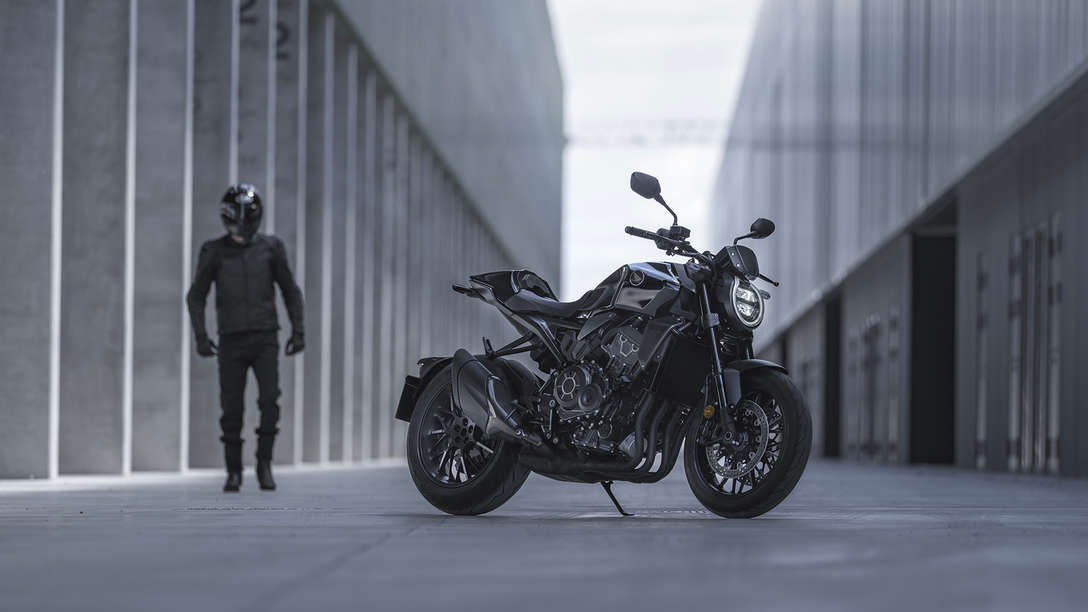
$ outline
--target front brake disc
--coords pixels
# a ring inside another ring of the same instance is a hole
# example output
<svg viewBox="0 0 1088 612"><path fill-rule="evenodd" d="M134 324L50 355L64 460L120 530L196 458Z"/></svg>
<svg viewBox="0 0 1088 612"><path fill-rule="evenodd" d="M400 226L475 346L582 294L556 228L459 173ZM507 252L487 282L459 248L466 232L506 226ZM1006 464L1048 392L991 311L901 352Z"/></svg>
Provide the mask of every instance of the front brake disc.
<svg viewBox="0 0 1088 612"><path fill-rule="evenodd" d="M769 439L769 420L763 408L754 401L745 399L737 405L735 416L739 430L743 422L743 429L749 436L749 443L736 451L728 450L720 443L706 446L705 450L710 467L722 478L738 478L753 470L766 452Z"/></svg>

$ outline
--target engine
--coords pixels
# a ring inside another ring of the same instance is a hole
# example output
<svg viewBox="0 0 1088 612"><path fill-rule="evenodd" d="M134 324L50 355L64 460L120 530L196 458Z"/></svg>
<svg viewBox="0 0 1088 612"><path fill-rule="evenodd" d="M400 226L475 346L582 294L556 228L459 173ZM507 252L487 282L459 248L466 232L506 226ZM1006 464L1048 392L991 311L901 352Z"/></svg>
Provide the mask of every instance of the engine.
<svg viewBox="0 0 1088 612"><path fill-rule="evenodd" d="M643 333L633 325L626 325L595 334L585 342L592 343L583 348L585 356L580 362L566 367L555 376L548 403L556 420L556 429L568 435L570 443L586 450L607 453L614 453L621 450L622 442L633 428L634 398L629 394L642 373L638 355Z"/></svg>

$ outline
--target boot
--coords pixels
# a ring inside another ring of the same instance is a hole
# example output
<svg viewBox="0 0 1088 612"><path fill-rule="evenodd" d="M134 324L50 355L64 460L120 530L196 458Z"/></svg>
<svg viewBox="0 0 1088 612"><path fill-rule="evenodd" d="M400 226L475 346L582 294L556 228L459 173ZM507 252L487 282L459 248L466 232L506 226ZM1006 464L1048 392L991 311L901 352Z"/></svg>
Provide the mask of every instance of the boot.
<svg viewBox="0 0 1088 612"><path fill-rule="evenodd" d="M259 484L260 490L274 491L276 488L276 484L273 478L271 465L271 461L267 459L258 459L256 469L256 473Z"/></svg>
<svg viewBox="0 0 1088 612"><path fill-rule="evenodd" d="M228 476L223 488L223 492L235 492L239 491L242 479L242 454L241 441L224 441L224 457Z"/></svg>
<svg viewBox="0 0 1088 612"><path fill-rule="evenodd" d="M223 487L223 492L237 492L239 491L242 479L242 474L239 470L238 472L228 472L227 478Z"/></svg>
<svg viewBox="0 0 1088 612"><path fill-rule="evenodd" d="M275 436L275 434L263 434L258 430L258 443L256 456L257 462L256 469L256 473L259 484L261 490L276 490L276 485L272 475L272 453Z"/></svg>

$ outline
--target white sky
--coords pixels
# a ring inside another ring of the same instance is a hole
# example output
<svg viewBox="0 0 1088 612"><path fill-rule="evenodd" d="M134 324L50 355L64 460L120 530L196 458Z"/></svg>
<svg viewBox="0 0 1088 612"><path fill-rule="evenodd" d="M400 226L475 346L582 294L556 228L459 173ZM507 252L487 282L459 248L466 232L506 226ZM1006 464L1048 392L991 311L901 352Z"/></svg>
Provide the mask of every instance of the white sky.
<svg viewBox="0 0 1088 612"><path fill-rule="evenodd" d="M564 159L564 192L561 299L577 299L623 263L664 259L650 242L623 234L626 224L651 230L671 224L671 218L662 207L629 191L629 174L638 169L660 178L664 197L678 214L680 223L692 229L692 243L703 249L717 248L704 242L710 233L705 221L713 182L716 177L724 135L743 72L759 0L548 0L565 86L565 129L569 140Z"/></svg>

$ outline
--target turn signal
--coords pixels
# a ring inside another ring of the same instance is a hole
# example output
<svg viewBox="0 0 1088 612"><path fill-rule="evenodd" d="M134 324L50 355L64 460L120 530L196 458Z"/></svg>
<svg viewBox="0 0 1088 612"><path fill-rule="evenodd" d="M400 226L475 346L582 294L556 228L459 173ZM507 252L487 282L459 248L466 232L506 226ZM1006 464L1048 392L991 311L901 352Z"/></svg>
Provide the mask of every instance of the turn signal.
<svg viewBox="0 0 1088 612"><path fill-rule="evenodd" d="M709 404L705 406L703 411L703 415L705 419L711 419L715 412L715 405Z"/></svg>

